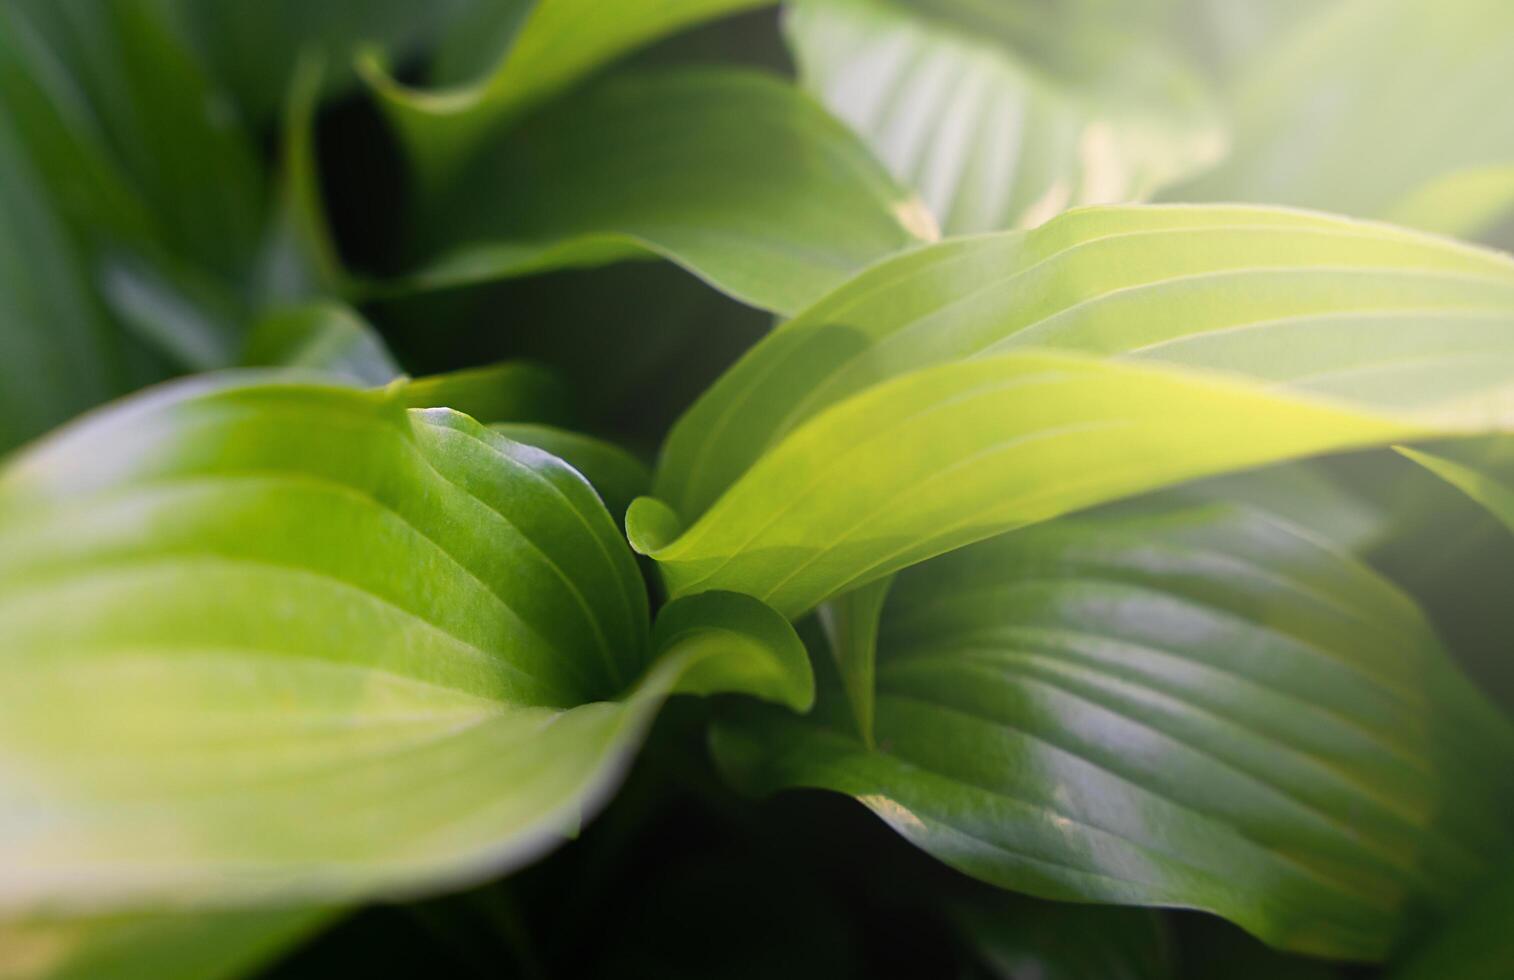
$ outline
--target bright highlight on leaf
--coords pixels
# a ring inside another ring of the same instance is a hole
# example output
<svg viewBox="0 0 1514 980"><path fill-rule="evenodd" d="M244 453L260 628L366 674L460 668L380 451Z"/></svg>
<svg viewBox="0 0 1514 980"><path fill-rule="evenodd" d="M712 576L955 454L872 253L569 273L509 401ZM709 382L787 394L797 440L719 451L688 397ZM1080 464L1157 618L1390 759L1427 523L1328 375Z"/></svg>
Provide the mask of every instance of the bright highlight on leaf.
<svg viewBox="0 0 1514 980"><path fill-rule="evenodd" d="M7 777L0 791L7 914L147 903L330 902L413 891L515 865L562 839L617 779L657 706L672 690L749 690L802 706L808 668L785 622L747 597L736 597L738 619L705 610L697 651L671 642L654 666L649 658L646 598L630 555L599 500L579 474L547 453L511 441L448 409L408 410L390 393L230 378L165 387L79 423L15 459L0 476L0 622L7 637L0 751ZM747 677L766 655L781 658L781 672ZM742 639L755 621L762 638Z"/></svg>
<svg viewBox="0 0 1514 980"><path fill-rule="evenodd" d="M1072 206L1145 200L1158 189L1198 173L1221 158L1226 144L1224 125L1198 77L1145 36L1115 37L1080 69L1045 64L1045 44L1028 44L1019 51L1007 41L984 37L940 14L955 11L971 22L982 5L956 0L916 9L895 0L801 0L787 4L785 25L804 86L863 137L900 180L918 190L946 232L967 233L1037 225Z"/></svg>

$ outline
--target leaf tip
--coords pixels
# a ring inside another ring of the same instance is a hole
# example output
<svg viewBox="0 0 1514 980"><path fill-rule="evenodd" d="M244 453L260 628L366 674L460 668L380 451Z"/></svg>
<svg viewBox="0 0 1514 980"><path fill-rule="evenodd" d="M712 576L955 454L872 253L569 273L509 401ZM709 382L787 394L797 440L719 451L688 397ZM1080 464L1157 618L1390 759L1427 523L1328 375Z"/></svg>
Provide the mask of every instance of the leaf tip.
<svg viewBox="0 0 1514 980"><path fill-rule="evenodd" d="M655 497L643 496L634 499L626 513L625 522L626 535L633 549L640 555L651 556L678 538L683 529L681 519L671 507Z"/></svg>

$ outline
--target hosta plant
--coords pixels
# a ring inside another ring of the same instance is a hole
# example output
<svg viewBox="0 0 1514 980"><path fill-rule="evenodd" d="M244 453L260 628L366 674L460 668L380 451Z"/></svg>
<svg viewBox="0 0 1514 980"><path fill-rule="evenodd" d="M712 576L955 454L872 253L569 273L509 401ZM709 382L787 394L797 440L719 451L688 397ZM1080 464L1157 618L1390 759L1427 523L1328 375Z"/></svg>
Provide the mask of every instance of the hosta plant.
<svg viewBox="0 0 1514 980"><path fill-rule="evenodd" d="M1514 9L1504 0L1338 0L1260 5L1227 0L449 0L445 1L7 0L0 15L0 977L211 977L248 975L799 976L1492 978L1514 976L1514 609L1514 256L1514 120L1501 101L1514 81Z"/></svg>

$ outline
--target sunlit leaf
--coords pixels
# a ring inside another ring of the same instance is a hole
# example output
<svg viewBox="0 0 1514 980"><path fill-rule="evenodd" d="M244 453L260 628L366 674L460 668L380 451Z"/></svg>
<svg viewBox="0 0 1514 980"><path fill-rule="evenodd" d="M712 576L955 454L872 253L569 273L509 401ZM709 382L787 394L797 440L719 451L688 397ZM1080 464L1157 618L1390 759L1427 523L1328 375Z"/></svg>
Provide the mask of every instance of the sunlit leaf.
<svg viewBox="0 0 1514 980"><path fill-rule="evenodd" d="M436 888L517 865L563 838L614 784L661 700L672 691L747 691L801 705L809 668L785 620L745 596L691 601L684 625L649 652L646 595L630 552L584 477L552 456L507 439L448 409L406 410L399 386L378 391L229 377L174 384L104 411L42 442L0 471L0 627L8 638L0 662L0 827L0 911L11 918L193 904L200 910L253 903L329 903Z"/></svg>
<svg viewBox="0 0 1514 980"><path fill-rule="evenodd" d="M1313 6L1310 17L1253 60L1235 95L1235 147L1224 166L1180 192L1186 199L1254 201L1325 208L1364 217L1381 217L1447 233L1474 236L1489 228L1514 205L1514 121L1499 109L1498 93L1514 82L1514 8L1500 0L1457 0L1433 5L1414 0L1346 0Z"/></svg>
<svg viewBox="0 0 1514 980"><path fill-rule="evenodd" d="M1050 30L1057 12L1003 4L1004 39L980 28L977 21L995 14L994 5L948 0L912 7L889 0L795 0L787 5L786 28L804 86L861 135L900 180L918 190L943 229L957 234L1038 224L1072 205L1137 201L1214 163L1225 150L1225 131L1217 110L1199 80L1150 35L1109 32L1108 43L1049 64L1047 47L1106 37L1107 23L1090 17L1060 34ZM941 15L956 14L957 25Z"/></svg>
<svg viewBox="0 0 1514 980"><path fill-rule="evenodd" d="M682 418L666 441L655 491L687 521L698 517L753 461L822 410L883 380L930 365L1037 347L1164 361L1243 374L1273 384L1395 408L1430 405L1504 383L1514 370L1514 261L1507 256L1378 225L1278 209L1172 206L1087 209L1070 213L1034 231L948 241L873 267L784 325L749 352Z"/></svg>

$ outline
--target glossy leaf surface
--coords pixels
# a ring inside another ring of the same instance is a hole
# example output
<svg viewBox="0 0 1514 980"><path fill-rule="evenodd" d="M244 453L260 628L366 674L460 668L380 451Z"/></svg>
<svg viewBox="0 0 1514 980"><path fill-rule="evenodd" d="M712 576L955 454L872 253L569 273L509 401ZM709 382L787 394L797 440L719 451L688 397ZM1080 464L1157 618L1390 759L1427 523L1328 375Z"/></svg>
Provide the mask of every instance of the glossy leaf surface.
<svg viewBox="0 0 1514 980"><path fill-rule="evenodd" d="M1194 907L1218 912L1272 943L1301 951L1350 958L1382 958L1425 905L1448 908L1507 841L1514 732L1454 671L1413 603L1365 567L1268 517L1242 509L1211 507L1153 516L1066 519L1008 535L910 570L896 580L881 628L875 751L833 721L800 721L757 710L717 731L716 751L750 787L821 786L855 795L908 839L964 871L1004 887L1054 898Z"/></svg>

